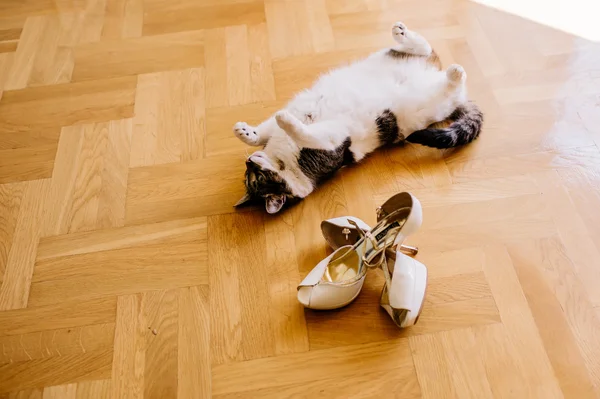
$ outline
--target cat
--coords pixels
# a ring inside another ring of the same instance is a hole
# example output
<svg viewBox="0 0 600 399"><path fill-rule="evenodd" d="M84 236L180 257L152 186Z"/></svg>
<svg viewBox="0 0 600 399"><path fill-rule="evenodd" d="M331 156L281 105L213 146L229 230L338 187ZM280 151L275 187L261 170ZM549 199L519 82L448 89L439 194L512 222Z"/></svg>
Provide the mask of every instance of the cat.
<svg viewBox="0 0 600 399"><path fill-rule="evenodd" d="M310 89L300 92L282 109L256 127L240 121L233 126L234 135L249 146L262 146L263 150L255 152L247 158L245 177L246 195L234 206L239 206L252 201L264 201L267 213L278 213L289 199L304 199L323 181L329 178L342 167L359 161L381 146L399 144L405 141L442 149L467 144L478 137L483 123L483 115L479 108L467 98L466 73L462 67L454 64L443 71L438 57L425 38L398 22L392 27L392 35L398 46L375 52L366 58L322 75ZM444 120L452 122L447 128L435 128L431 125Z"/></svg>

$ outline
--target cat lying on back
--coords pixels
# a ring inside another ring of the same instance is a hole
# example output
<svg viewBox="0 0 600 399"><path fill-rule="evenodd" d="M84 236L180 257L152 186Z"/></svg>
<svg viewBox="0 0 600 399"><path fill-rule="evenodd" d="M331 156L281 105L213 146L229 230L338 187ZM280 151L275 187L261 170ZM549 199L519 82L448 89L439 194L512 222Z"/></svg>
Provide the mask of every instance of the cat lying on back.
<svg viewBox="0 0 600 399"><path fill-rule="evenodd" d="M475 104L468 101L465 83L466 74L460 65L451 65L445 72L441 71L441 63L429 44L421 35L409 30L401 23L396 23L391 31L398 47L381 50L358 62L332 71L322 76L311 89L299 93L286 107L255 128L242 121L235 124L233 133L245 143L252 146L264 146L263 150L254 152L246 161L245 185L247 193L235 206L257 200L264 201L268 213L277 213L290 198L306 198L324 179L330 178L341 167L359 161L379 147L407 141L437 148L449 148L469 143L479 135L484 117ZM445 120L453 121L449 127L441 129L430 128L431 124Z"/></svg>

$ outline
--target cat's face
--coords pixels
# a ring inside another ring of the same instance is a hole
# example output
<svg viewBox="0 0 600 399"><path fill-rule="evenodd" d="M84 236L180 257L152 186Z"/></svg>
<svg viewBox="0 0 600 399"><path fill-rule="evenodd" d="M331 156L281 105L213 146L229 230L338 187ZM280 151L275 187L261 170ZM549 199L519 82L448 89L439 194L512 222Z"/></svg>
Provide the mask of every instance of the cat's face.
<svg viewBox="0 0 600 399"><path fill-rule="evenodd" d="M246 162L245 182L246 190L246 195L234 206L239 206L250 201L264 201L267 212L271 214L277 213L281 210L287 199L293 197L291 190L285 180L280 174L278 168L274 165L266 154L261 151L258 151L250 156Z"/></svg>

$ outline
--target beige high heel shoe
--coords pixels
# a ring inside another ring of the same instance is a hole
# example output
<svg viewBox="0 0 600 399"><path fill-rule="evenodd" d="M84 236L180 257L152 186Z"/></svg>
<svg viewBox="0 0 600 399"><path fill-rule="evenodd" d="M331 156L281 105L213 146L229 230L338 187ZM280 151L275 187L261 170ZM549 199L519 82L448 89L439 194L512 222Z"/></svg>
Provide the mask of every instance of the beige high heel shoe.
<svg viewBox="0 0 600 399"><path fill-rule="evenodd" d="M381 265L386 281L381 293L380 306L386 311L397 326L403 328L416 324L421 313L426 292L428 274L425 265L405 255L406 254L413 256L417 254L418 248L400 244L396 250L390 249L386 251L387 261ZM322 222L321 227L324 238L333 249L358 241L362 236L361 232L367 232L372 229L364 222L357 218L349 216L330 219ZM378 220L388 213L387 202L378 209ZM409 193L402 193L397 195L406 197Z"/></svg>
<svg viewBox="0 0 600 399"><path fill-rule="evenodd" d="M319 263L306 277L298 287L298 301L308 308L324 310L340 308L352 302L360 292L368 268L380 267L386 260L385 254L386 250L401 243L405 237L420 227L422 219L422 210L419 201L406 192L390 198L386 203L386 214L381 216L378 224L368 231L364 232L352 220L348 221L359 233L362 237L352 244L338 247L336 251Z"/></svg>

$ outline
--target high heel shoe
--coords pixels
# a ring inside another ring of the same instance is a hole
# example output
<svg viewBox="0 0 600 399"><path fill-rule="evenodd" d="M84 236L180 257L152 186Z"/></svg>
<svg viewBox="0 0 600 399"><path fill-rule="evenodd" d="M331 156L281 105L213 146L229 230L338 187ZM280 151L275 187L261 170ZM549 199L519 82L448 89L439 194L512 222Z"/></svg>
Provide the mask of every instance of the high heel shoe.
<svg viewBox="0 0 600 399"><path fill-rule="evenodd" d="M380 301L380 305L389 315L393 321L398 327L403 328L411 326L416 324L420 316L423 306L426 293L428 274L426 266L415 259L397 251L395 254L395 260L389 262L383 267L382 267L386 281L382 290ZM388 255L390 259L394 257Z"/></svg>
<svg viewBox="0 0 600 399"><path fill-rule="evenodd" d="M357 228L367 231L371 230L370 226L360 219L352 216L343 216L326 220L321 223L321 231L326 241L333 250L337 249L345 245L352 245L361 238ZM393 211L393 204L402 204L407 207L412 207L415 216L410 220L415 226L406 226L403 230L406 232L405 237L413 233L419 228L422 223L422 210L420 202L408 192L403 192L393 196L377 209L377 220L378 222L386 215ZM418 253L418 248L407 246L401 244L399 249L413 256Z"/></svg>
<svg viewBox="0 0 600 399"><path fill-rule="evenodd" d="M375 268L386 262L385 252L389 248L402 242L406 236L419 228L422 220L422 211L419 201L406 192L390 198L386 203L386 209L381 211L380 219L376 226L365 232L353 221L349 219L349 223L355 227L361 236L353 245L340 246L337 250L318 264L298 286L298 299L306 308L325 310L340 308L352 302L359 294L363 284L367 268Z"/></svg>

